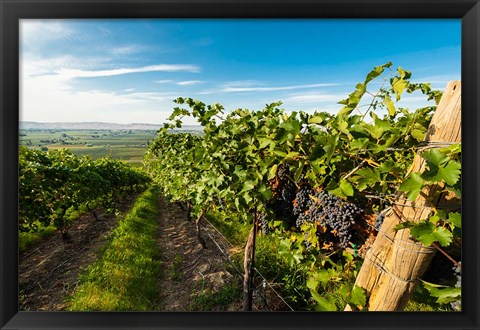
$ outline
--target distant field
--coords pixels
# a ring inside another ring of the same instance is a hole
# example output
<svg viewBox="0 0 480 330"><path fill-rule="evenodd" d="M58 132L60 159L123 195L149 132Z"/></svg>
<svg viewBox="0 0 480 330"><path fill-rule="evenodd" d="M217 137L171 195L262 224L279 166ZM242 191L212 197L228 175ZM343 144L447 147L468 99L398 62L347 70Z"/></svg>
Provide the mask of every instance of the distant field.
<svg viewBox="0 0 480 330"><path fill-rule="evenodd" d="M147 150L149 142L154 138L156 131L152 130L148 131L144 130L64 130L44 129L42 130L21 130L19 138L20 145L35 148L45 147L49 149L67 148L79 156L87 155L94 159L109 156L113 158L126 161L136 166L142 166L144 155Z"/></svg>

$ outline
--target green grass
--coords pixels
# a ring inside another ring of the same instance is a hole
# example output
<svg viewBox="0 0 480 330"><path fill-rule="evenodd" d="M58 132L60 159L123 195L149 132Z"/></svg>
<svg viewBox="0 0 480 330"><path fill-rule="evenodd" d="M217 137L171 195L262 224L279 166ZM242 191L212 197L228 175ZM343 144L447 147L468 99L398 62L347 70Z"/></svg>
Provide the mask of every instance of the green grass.
<svg viewBox="0 0 480 330"><path fill-rule="evenodd" d="M132 208L120 222L118 226L112 233L106 246L102 249L96 262L89 266L80 278L80 282L76 290L67 302L69 311L146 311L155 310L158 305L158 277L160 273L161 265L159 260L160 252L156 243L157 229L157 221L159 212L158 203L159 188L152 186L139 197Z"/></svg>
<svg viewBox="0 0 480 330"><path fill-rule="evenodd" d="M255 260L255 268L270 281L278 282L282 282L282 295L295 310L304 310L308 309L304 298L308 292L306 285L306 275L298 270L287 265L278 253L279 243L277 239L272 235L263 235L260 230L260 233L257 237ZM241 221L239 217L230 212L210 211L207 215L208 220L227 238L230 243L241 249L241 253L237 253L231 257L242 271L243 269L243 248L250 232L252 225Z"/></svg>
<svg viewBox="0 0 480 330"><path fill-rule="evenodd" d="M417 285L417 286L410 300L404 310L405 311L452 311L449 304L438 304L435 297L430 296L429 292L425 289L421 283Z"/></svg>
<svg viewBox="0 0 480 330"><path fill-rule="evenodd" d="M34 231L28 232L19 232L19 251L21 252L25 251L29 249L35 245L43 239L50 236L54 234L57 230L53 224L46 225L38 221L34 225L38 228ZM77 210L71 209L66 211L68 212L65 215L66 223L73 222L83 214L89 212L84 204Z"/></svg>
<svg viewBox="0 0 480 330"><path fill-rule="evenodd" d="M240 299L242 295L242 291L239 287L239 285L232 284L228 284L223 287L217 292L213 292L212 290L208 289L201 290L199 294L194 297L189 309L193 311L224 311L228 308L231 303L236 301Z"/></svg>
<svg viewBox="0 0 480 330"><path fill-rule="evenodd" d="M19 251L22 252L28 250L39 242L44 238L50 236L55 233L56 229L53 225L45 226L39 224L39 229L35 232L19 232Z"/></svg>

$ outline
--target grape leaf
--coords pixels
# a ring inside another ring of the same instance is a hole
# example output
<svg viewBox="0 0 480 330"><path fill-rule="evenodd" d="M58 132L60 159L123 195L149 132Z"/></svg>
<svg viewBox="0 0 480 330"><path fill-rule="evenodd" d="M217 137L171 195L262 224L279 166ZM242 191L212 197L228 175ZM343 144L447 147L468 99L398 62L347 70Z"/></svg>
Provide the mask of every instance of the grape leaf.
<svg viewBox="0 0 480 330"><path fill-rule="evenodd" d="M453 161L449 161L444 167L434 167L436 166L429 167L429 170L423 173L422 176L425 179L434 182L440 182L445 181L449 185L455 185L458 181L460 177L461 171L461 165L457 162Z"/></svg>
<svg viewBox="0 0 480 330"><path fill-rule="evenodd" d="M325 298L321 296L316 292L315 291L311 291L312 297L317 303L314 307L316 311L334 311L338 310L334 302L330 301Z"/></svg>
<svg viewBox="0 0 480 330"><path fill-rule="evenodd" d="M407 178L399 187L398 189L401 191L407 192L407 198L412 201L414 201L418 196L425 182L421 175L415 172L412 172Z"/></svg>
<svg viewBox="0 0 480 330"><path fill-rule="evenodd" d="M461 214L458 212L454 212L456 213L450 213L449 212L447 221L455 226L455 227L460 228L461 228L462 225L461 220Z"/></svg>
<svg viewBox="0 0 480 330"><path fill-rule="evenodd" d="M452 160L438 149L432 149L426 151L422 153L422 157L426 160L428 168L421 176L425 179L434 182L440 182L445 181L449 185L454 185L458 180L460 176L461 171L461 164L453 160Z"/></svg>
<svg viewBox="0 0 480 330"><path fill-rule="evenodd" d="M423 281L424 287L429 291L431 296L437 298L437 303L444 304L460 300L461 298L461 288L453 287L448 287L434 284Z"/></svg>
<svg viewBox="0 0 480 330"><path fill-rule="evenodd" d="M392 87L396 95L396 101L399 101L401 97L401 96L405 89L407 85L407 83L404 79L396 77L393 80Z"/></svg>
<svg viewBox="0 0 480 330"><path fill-rule="evenodd" d="M357 306L359 305L364 306L366 305L366 294L364 289L358 286L354 286L353 290L350 293L349 299L348 302L353 304Z"/></svg>
<svg viewBox="0 0 480 330"><path fill-rule="evenodd" d="M437 227L431 222L426 221L422 221L415 226L410 229L410 232L412 236L426 246L430 246L434 242L438 241L442 246L448 246L452 242L453 234L445 228L441 227Z"/></svg>
<svg viewBox="0 0 480 330"><path fill-rule="evenodd" d="M340 188L344 195L347 196L353 196L354 192L352 185L347 181L345 180L341 180L340 183Z"/></svg>
<svg viewBox="0 0 480 330"><path fill-rule="evenodd" d="M396 112L395 106L391 100L388 95L385 95L385 98L384 98L387 109L390 116L394 116Z"/></svg>

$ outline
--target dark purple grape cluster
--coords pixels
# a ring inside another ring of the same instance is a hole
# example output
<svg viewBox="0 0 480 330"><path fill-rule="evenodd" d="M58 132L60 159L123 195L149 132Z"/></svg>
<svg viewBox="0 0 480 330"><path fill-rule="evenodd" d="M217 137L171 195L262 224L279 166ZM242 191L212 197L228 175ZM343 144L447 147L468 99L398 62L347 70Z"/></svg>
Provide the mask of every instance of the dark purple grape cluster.
<svg viewBox="0 0 480 330"><path fill-rule="evenodd" d="M259 219L258 219L260 223L261 227L261 228L263 235L265 235L269 234L270 230L268 226L268 222L267 215L264 213L263 213L259 215Z"/></svg>
<svg viewBox="0 0 480 330"><path fill-rule="evenodd" d="M456 264L452 269L456 278L457 278L457 281L455 285L456 288L461 288L461 272L462 274L461 266L461 262L459 262L460 266L456 266ZM449 303L454 311L461 311L462 307L461 300L460 300Z"/></svg>
<svg viewBox="0 0 480 330"><path fill-rule="evenodd" d="M325 191L320 191L315 194L313 199L310 198L308 205L308 209L297 218L297 226L302 225L305 221L310 222L318 221L322 225L327 226L331 231L335 231L339 241L340 247L346 248L352 237L352 228L357 218L363 211L353 203L347 202L336 196Z"/></svg>
<svg viewBox="0 0 480 330"><path fill-rule="evenodd" d="M304 234L304 244L306 248L307 251L310 251L312 247L312 243L308 240L308 234L306 231Z"/></svg>
<svg viewBox="0 0 480 330"><path fill-rule="evenodd" d="M296 185L293 183L289 177L290 172L288 164L280 164L277 171L278 186L276 189L276 195L272 202L270 203L270 207L278 218L285 219L290 226L294 223L294 218L292 213L293 209L293 201L295 198Z"/></svg>
<svg viewBox="0 0 480 330"><path fill-rule="evenodd" d="M307 209L310 201L311 200L310 195L313 195L313 192L308 185L302 185L298 190L295 196L295 202L293 208L293 215L297 217L304 213Z"/></svg>
<svg viewBox="0 0 480 330"><path fill-rule="evenodd" d="M380 230L381 226L383 223L385 216L383 212L379 212L376 216L374 226L375 230L378 231Z"/></svg>
<svg viewBox="0 0 480 330"><path fill-rule="evenodd" d="M452 269L454 273L454 275L457 279L457 281L455 285L456 288L461 287L461 274L462 272L461 267L461 262L459 262L459 264L460 266L454 265L454 267Z"/></svg>

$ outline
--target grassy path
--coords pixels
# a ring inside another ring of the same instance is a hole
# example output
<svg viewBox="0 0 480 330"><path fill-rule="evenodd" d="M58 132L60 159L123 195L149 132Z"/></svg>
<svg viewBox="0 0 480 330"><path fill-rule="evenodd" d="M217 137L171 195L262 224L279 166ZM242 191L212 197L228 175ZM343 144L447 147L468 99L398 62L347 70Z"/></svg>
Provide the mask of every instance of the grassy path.
<svg viewBox="0 0 480 330"><path fill-rule="evenodd" d="M72 311L147 311L156 310L158 305L158 281L161 265L159 258L160 254L156 239L158 228L159 205L158 200L159 193L157 188L152 186L139 196L131 210L120 222L117 228L113 230L108 243L102 250L98 259L90 265L81 277L80 282L74 293L70 298L68 304L68 309Z"/></svg>

